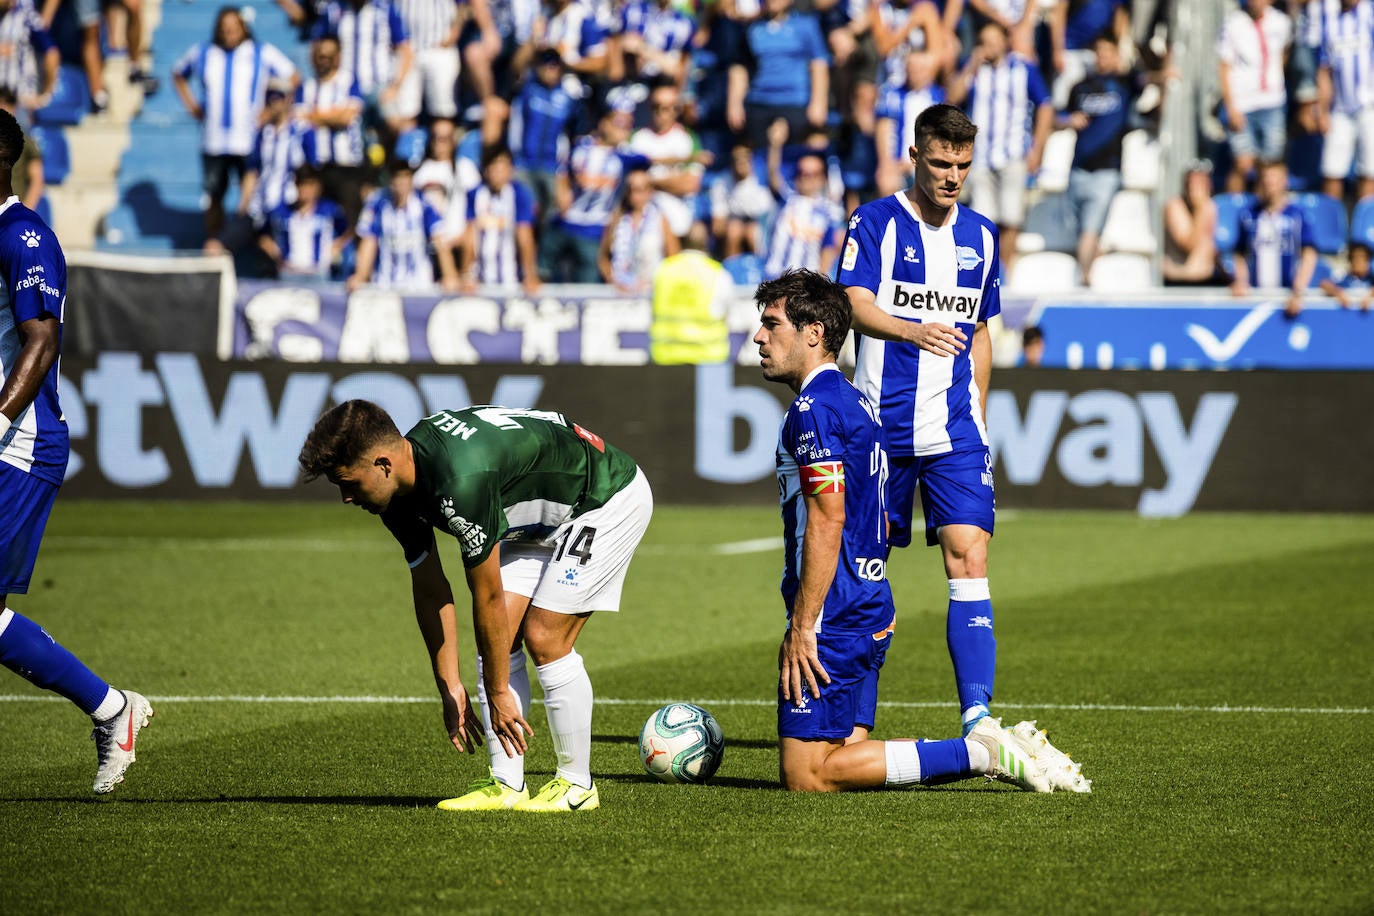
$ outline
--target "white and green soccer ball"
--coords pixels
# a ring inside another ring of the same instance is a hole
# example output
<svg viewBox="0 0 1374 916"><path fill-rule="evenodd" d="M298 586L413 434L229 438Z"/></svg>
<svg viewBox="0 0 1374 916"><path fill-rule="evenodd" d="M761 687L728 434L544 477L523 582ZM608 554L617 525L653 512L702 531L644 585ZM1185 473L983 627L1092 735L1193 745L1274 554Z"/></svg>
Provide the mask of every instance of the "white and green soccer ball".
<svg viewBox="0 0 1374 916"><path fill-rule="evenodd" d="M656 710L644 724L640 739L640 758L647 772L662 782L704 783L715 774L723 757L724 737L717 720L705 709L689 703L673 703Z"/></svg>

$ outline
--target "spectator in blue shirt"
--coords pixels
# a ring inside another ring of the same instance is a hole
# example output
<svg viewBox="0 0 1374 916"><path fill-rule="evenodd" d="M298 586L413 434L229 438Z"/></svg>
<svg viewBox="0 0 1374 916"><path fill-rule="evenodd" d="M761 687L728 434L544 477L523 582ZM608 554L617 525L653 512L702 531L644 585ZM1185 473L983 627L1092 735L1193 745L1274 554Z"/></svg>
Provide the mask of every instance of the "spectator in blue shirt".
<svg viewBox="0 0 1374 916"><path fill-rule="evenodd" d="M731 129L747 131L755 149L766 147L768 127L779 117L788 122L790 142L799 142L809 130L826 124L829 112L829 52L815 15L793 12L793 0L766 0L764 17L746 27L742 61L730 66L727 108L727 120Z"/></svg>
<svg viewBox="0 0 1374 916"><path fill-rule="evenodd" d="M536 53L532 79L526 79L512 107L509 125L509 143L514 155L517 178L534 192L539 228L544 229L554 208L554 186L559 163L567 157L569 150L569 131L576 117L578 104L562 86L563 62L557 49L545 48Z"/></svg>
<svg viewBox="0 0 1374 916"><path fill-rule="evenodd" d="M1237 296L1247 295L1253 287L1265 289L1288 288L1290 292L1286 306L1288 317L1296 317L1301 311L1303 297L1316 270L1317 256L1311 224L1304 218L1301 208L1289 200L1287 167L1283 162L1270 160L1260 164L1256 190L1257 201L1241 214L1238 232L1232 293Z"/></svg>
<svg viewBox="0 0 1374 916"><path fill-rule="evenodd" d="M296 198L294 203L280 205L270 213L258 238L259 247L273 264L279 277L327 279L344 246L351 236L344 211L337 203L323 196L323 186L319 170L308 164L297 169L295 175Z"/></svg>
<svg viewBox="0 0 1374 916"><path fill-rule="evenodd" d="M1121 185L1121 160L1122 140L1130 128L1129 118L1136 93L1134 77L1121 73L1121 59L1117 42L1108 34L1102 34L1094 43L1096 71L1073 87L1063 124L1078 132L1068 190L1070 204L1077 218L1078 234L1077 258L1082 276L1087 281L1090 268L1097 255L1099 239L1106 221L1111 200Z"/></svg>
<svg viewBox="0 0 1374 916"><path fill-rule="evenodd" d="M1320 286L1323 292L1337 300L1343 308L1350 308L1353 304L1358 303L1362 311L1368 311L1374 298L1374 276L1371 272L1371 260L1369 247L1360 243L1353 243L1349 246L1348 257L1348 269L1333 276L1322 280Z"/></svg>

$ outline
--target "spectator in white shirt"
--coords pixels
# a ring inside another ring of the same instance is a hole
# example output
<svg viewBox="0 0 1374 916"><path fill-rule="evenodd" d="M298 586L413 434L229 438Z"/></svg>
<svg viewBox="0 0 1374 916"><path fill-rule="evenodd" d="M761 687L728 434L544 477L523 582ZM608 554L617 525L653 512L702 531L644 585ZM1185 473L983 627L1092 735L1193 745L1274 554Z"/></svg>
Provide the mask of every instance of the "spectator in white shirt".
<svg viewBox="0 0 1374 916"><path fill-rule="evenodd" d="M1234 159L1234 167L1227 179L1227 191L1242 191L1258 159L1283 161L1286 151L1287 100L1284 73L1285 62L1293 37L1292 23L1287 14L1271 7L1271 0L1244 0L1243 7L1228 14L1223 21L1216 48L1219 62L1220 89L1225 110L1229 142Z"/></svg>

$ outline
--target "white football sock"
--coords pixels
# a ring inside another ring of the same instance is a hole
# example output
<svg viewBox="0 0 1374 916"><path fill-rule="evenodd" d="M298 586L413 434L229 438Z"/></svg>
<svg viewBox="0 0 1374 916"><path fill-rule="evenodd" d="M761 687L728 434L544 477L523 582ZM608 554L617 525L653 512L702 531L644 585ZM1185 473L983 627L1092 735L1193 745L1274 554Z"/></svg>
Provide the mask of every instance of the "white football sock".
<svg viewBox="0 0 1374 916"><path fill-rule="evenodd" d="M975 773L986 774L992 769L992 758L991 753L986 745L980 741L970 738L965 738L964 741L968 751L970 768Z"/></svg>
<svg viewBox="0 0 1374 916"><path fill-rule="evenodd" d="M889 786L900 785L909 785L919 783L921 775L921 769L915 741L907 740L889 740L884 742L886 761L886 773L885 784Z"/></svg>
<svg viewBox="0 0 1374 916"><path fill-rule="evenodd" d="M517 790L524 788L524 755L508 756L495 733L488 725L484 725L486 742L490 758L492 775L502 783ZM523 649L517 649L510 657L510 671L509 686L519 705L521 714L525 715L530 708L531 690ZM491 721L489 703L483 679L482 662L479 654L477 662L477 675L478 693L484 724Z"/></svg>
<svg viewBox="0 0 1374 916"><path fill-rule="evenodd" d="M557 775L587 789L592 787L590 764L593 690L581 656L574 649L567 656L535 668L542 689L551 738L558 758Z"/></svg>
<svg viewBox="0 0 1374 916"><path fill-rule="evenodd" d="M124 708L126 701L125 695L121 691L109 686L105 697L98 707L92 712L90 718L98 724L118 715Z"/></svg>

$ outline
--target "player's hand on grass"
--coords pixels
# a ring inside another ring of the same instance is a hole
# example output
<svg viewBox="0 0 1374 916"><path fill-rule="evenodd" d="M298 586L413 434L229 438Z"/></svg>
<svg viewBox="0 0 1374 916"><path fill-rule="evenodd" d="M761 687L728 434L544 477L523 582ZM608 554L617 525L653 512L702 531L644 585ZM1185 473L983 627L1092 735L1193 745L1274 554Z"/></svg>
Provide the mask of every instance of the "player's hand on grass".
<svg viewBox="0 0 1374 916"><path fill-rule="evenodd" d="M818 699L820 695L820 684L830 684L830 677L820 662L815 631L800 631L793 627L789 627L784 637L780 650L780 683L784 699L797 704L805 698L805 692Z"/></svg>
<svg viewBox="0 0 1374 916"><path fill-rule="evenodd" d="M511 757L525 753L527 746L526 735L534 735L533 731L521 713L519 703L508 688L493 692L488 686L488 704L492 730L497 736L507 756Z"/></svg>
<svg viewBox="0 0 1374 916"><path fill-rule="evenodd" d="M460 684L454 692L441 692L445 726L451 741L458 750L468 753L473 753L477 747L483 744L483 727L479 718L475 713L465 689Z"/></svg>
<svg viewBox="0 0 1374 916"><path fill-rule="evenodd" d="M966 348L967 335L956 327L938 323L911 323L912 342L921 349L939 356L955 356Z"/></svg>

